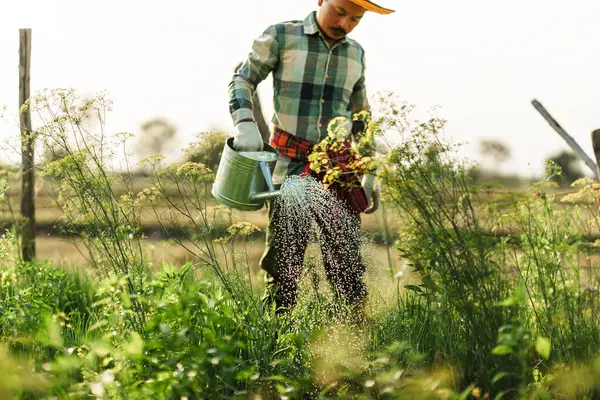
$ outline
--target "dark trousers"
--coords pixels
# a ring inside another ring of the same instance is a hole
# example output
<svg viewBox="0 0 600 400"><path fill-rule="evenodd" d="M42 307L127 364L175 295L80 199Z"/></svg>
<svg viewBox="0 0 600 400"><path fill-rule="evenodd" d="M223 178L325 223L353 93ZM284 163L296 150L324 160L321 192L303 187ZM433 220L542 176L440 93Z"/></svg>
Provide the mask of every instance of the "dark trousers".
<svg viewBox="0 0 600 400"><path fill-rule="evenodd" d="M367 290L363 280L365 269L365 263L361 253L361 239L359 234L361 220L359 214L342 213L338 210L328 210L327 225L319 214L315 212L313 216L319 231L319 242L321 249L326 277L333 287L336 297L345 301L349 306L362 308L367 295ZM267 202L269 221L266 234L266 247L259 264L268 274L270 279L268 291L270 298L275 301L279 313L284 312L295 306L297 301L298 286L304 263L304 256L310 240L311 227L309 223L302 224L296 221L291 225L289 219L293 218L282 213L276 200ZM290 235L290 226L294 231Z"/></svg>

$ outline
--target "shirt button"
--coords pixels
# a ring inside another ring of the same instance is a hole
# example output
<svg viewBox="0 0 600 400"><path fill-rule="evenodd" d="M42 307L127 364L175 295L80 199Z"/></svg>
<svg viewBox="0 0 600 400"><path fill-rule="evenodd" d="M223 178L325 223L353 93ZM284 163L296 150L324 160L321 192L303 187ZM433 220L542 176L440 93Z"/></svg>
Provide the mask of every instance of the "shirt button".
<svg viewBox="0 0 600 400"><path fill-rule="evenodd" d="M324 103L326 101L323 99L321 99L321 103Z"/></svg>
<svg viewBox="0 0 600 400"><path fill-rule="evenodd" d="M326 79L330 77L329 76L327 73L325 76Z"/></svg>

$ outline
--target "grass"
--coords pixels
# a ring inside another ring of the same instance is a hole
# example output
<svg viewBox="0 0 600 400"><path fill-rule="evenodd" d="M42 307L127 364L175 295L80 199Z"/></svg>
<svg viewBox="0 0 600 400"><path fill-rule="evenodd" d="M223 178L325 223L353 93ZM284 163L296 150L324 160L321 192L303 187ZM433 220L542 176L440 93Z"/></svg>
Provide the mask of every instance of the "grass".
<svg viewBox="0 0 600 400"><path fill-rule="evenodd" d="M319 251L314 245L308 249L298 305L290 313L280 315L262 299L263 285L256 261L264 243L255 228L265 228L264 212L231 214L228 210L213 206L209 188L214 174L201 164L163 165L158 157L145 164L154 171L146 183L105 168L104 150L93 146L99 139L82 129L78 121L92 109L102 115L105 99L76 104L70 92L56 91L34 100L32 107L57 104L42 137L66 148L68 156L43 168L59 185L50 188L64 212L61 224L69 237L39 236L40 259L28 264L18 260L18 229L0 241L0 396L7 398L119 398L135 399L248 398L257 399L356 398L360 399L597 398L599 394L600 292L598 243L591 242L598 231L597 183L583 180L573 187L570 202L549 182L556 169L545 180L521 191L502 191L472 184L467 166L454 157L454 147L442 140L444 121L435 117L420 123L409 118L411 108L382 96L379 106L382 117L369 124L370 134L398 128L408 136L385 157L379 171L392 231L397 233L391 270L384 247L378 246L380 214L365 218L364 225L376 239L363 246L368 263L365 277L370 293L363 320L336 298L324 279ZM39 221L55 226L58 211L41 189ZM143 237L143 231L153 224L165 232L168 242ZM60 133L73 129L78 147L72 147ZM85 257L79 255L66 239L77 242Z"/></svg>
<svg viewBox="0 0 600 400"><path fill-rule="evenodd" d="M46 181L41 185L36 198L36 222L42 227L49 229L58 223L63 214L60 208L55 205L59 187ZM20 207L20 192L17 177L13 177L9 182L10 191L6 192L7 200L0 208L0 223L9 224L14 218L11 212L18 214ZM159 226L154 213L155 208L159 213L168 209L169 205L162 200L153 206L146 205L142 208L141 217L141 225L150 228L155 228ZM266 228L268 221L266 207L260 210L248 212L236 211L237 219L250 222L262 229ZM365 230L383 234L383 226L381 210L376 213L362 216L362 225ZM117 197L131 190L136 193L152 185L150 180L142 176L132 178L132 184L130 188L116 186L113 189ZM388 220L390 234L394 234L399 227L394 219ZM168 195L176 198L179 194L174 190ZM38 182L43 181L38 176ZM212 205L218 205L213 200ZM189 222L183 226L189 226Z"/></svg>
<svg viewBox="0 0 600 400"><path fill-rule="evenodd" d="M82 272L93 273L84 249L83 243L74 238L70 238L47 236L37 236L36 241L36 258L41 261L48 261L55 265L70 269L74 268ZM167 241L149 240L143 243L144 252L149 255L148 260L157 272L161 269L163 263L180 267L189 262L193 262L193 256L178 244ZM233 252L230 248L225 252L218 253L218 264L225 266L232 263L231 259L232 253L244 258L244 262L249 264L254 275L259 275L260 270L258 264L264 249L264 243L258 239L250 245L239 244L234 247ZM384 270L388 268L388 260L385 246L371 244L363 250L368 256L371 265L375 265ZM403 262L397 249L391 248L391 252L394 265L400 266Z"/></svg>

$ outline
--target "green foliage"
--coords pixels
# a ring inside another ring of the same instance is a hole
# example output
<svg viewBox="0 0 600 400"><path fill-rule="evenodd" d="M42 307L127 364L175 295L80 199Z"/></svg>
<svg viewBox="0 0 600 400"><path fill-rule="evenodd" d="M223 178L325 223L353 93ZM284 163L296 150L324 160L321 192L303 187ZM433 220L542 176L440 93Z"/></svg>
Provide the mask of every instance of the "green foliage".
<svg viewBox="0 0 600 400"><path fill-rule="evenodd" d="M546 174L553 177L551 179L562 186L567 186L578 179L582 178L584 176L578 164L580 161L578 157L573 152L562 151L546 160Z"/></svg>
<svg viewBox="0 0 600 400"><path fill-rule="evenodd" d="M224 132L204 132L197 135L197 140L194 141L190 147L185 150L186 161L199 163L206 166L216 173L222 154L223 149L226 141L229 136Z"/></svg>
<svg viewBox="0 0 600 400"><path fill-rule="evenodd" d="M401 315L416 307L423 322L407 332L409 344L427 349L425 356L432 362L447 362L459 369L465 382L472 382L484 391L506 397L524 397L544 394L552 380L540 381L554 362L585 363L600 350L596 336L600 324L590 316L596 314L600 305L598 297L588 292L597 286L595 276L581 274L581 260L595 257L595 246L583 243L591 234L591 227L597 226L596 182L581 180L573 184L579 191L563 198L562 206L553 192L558 185L551 180L562 172L555 164L550 162L546 180L533 184L526 193L508 193L474 185L469 176L470 165L456 157L457 148L443 138L444 121L434 116L424 123L409 120L411 108L398 108L393 103L388 106L396 111L397 125L409 127L410 137L392 151L381 174L386 187L385 200L396 206L405 228L400 232L399 247L421 279L421 285L405 287L424 299L415 305L413 296L398 305ZM565 209L566 202L576 205Z"/></svg>
<svg viewBox="0 0 600 400"><path fill-rule="evenodd" d="M114 145L123 145L132 136L128 134L106 135L104 129L104 117L111 108L110 101L101 95L92 99L82 100L71 90L42 91L27 103L30 110L39 114L45 123L32 134L41 139L41 148L50 149L61 148L62 158L44 165L44 176L56 182L59 188L56 202L63 212L63 231L80 236L88 251L90 261L99 277L105 278L116 274L126 279L134 310L134 316L128 320L130 327L141 333L145 320L145 315L139 299L144 290L143 285L147 269L147 264L141 251L141 245L139 194L134 196L131 175L116 172L110 167L118 158ZM117 197L113 189L118 183L128 189L125 196ZM100 126L100 132L95 132L88 127L90 116L96 116L97 120L92 125ZM124 154L124 163L128 171L128 155Z"/></svg>
<svg viewBox="0 0 600 400"><path fill-rule="evenodd" d="M412 106L397 103L392 94L382 94L377 101L377 115L366 136L394 130L405 139L383 159L376 160L386 202L400 220L396 243L416 276L414 283L403 284L404 269L389 277L391 305L367 312L366 321L358 325L350 313L320 289L316 258L309 255L298 306L290 314L279 316L261 296L261 283L252 282L251 267L238 252L245 253L259 227L236 219L233 212L210 201L210 186L214 178L213 152L207 147L202 158L167 166L160 155L142 161L152 171L149 188L133 188L125 155L126 173L109 168L116 158L110 143L124 145L130 135L107 136L87 131L85 119L111 109L105 98L79 102L72 91L47 91L26 105L37 112L51 111L44 126L35 132L44 144L65 149L63 156L45 166L46 177L60 183L57 202L64 211L63 229L84 239L96 276L88 277L52 267L49 263L13 263L13 238L9 233L0 239L0 373L0 398L104 398L108 399L275 398L409 399L526 398L594 398L599 395L600 349L598 278L595 273L598 244L591 239L600 226L597 183L587 178L572 183L574 191L567 196L557 195L553 178L562 172L551 162L546 179L521 192L510 193L491 186L477 186L471 180L472 166L454 156L457 148L443 138L444 120L434 116L422 122L411 119ZM193 257L189 264L151 270L140 242L145 239L140 224L143 206L148 204L168 237L186 248ZM170 234L173 226L189 228L193 241L182 241ZM234 262L222 266L218 252ZM0 179L0 202L7 186ZM122 195L115 195L115 185L126 188Z"/></svg>
<svg viewBox="0 0 600 400"><path fill-rule="evenodd" d="M49 313L65 312L77 318L79 323L88 324L89 309L93 302L91 282L77 273L68 273L61 269L54 268L48 264L33 264L21 263L14 268L2 270L0 277L0 337L4 339L25 333L32 334L42 327L45 316Z"/></svg>

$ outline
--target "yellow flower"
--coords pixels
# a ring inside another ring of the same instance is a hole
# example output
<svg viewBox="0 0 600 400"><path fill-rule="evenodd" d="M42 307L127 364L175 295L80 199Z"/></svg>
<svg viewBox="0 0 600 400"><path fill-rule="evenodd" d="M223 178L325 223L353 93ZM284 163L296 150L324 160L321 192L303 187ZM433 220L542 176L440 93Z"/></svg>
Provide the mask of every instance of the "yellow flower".
<svg viewBox="0 0 600 400"><path fill-rule="evenodd" d="M248 222L242 222L231 225L226 231L232 236L250 236L252 233L261 231L261 229L255 225Z"/></svg>

